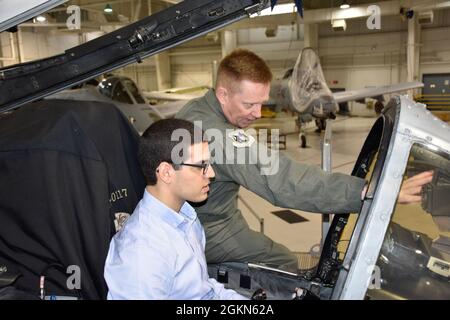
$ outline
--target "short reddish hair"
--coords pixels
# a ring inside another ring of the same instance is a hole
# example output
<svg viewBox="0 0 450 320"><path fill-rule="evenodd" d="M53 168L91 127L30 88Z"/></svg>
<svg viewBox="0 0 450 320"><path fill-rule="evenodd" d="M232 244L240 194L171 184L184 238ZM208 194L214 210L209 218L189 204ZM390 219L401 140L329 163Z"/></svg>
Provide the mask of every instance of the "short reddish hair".
<svg viewBox="0 0 450 320"><path fill-rule="evenodd" d="M270 83L273 77L270 69L263 59L251 51L244 49L236 49L226 56L220 63L217 74L217 81L216 88L219 86L224 86L234 91L236 90L241 80L248 80L257 83Z"/></svg>

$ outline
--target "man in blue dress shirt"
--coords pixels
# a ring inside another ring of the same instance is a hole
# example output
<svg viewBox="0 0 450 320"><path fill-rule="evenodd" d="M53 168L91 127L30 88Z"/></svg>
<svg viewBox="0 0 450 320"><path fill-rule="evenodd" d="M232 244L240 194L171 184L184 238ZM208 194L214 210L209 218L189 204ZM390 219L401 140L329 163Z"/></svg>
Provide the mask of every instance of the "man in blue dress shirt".
<svg viewBox="0 0 450 320"><path fill-rule="evenodd" d="M108 299L246 299L233 290L225 289L223 285L209 277L204 253L205 245L205 235L194 208L186 202L204 202L208 195L210 179L216 175L209 163L210 156L207 139L203 136L203 132L188 121L177 119L160 120L153 124L146 130L141 138L139 149L139 161L147 183L143 197L122 229L112 239L106 261L104 276L109 289ZM181 137L181 142L173 137Z"/></svg>

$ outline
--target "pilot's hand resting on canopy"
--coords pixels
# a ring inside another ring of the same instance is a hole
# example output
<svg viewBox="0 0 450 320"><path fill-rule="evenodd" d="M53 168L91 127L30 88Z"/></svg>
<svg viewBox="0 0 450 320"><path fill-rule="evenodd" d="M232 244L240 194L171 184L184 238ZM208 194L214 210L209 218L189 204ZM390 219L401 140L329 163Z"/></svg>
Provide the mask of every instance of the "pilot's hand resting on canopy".
<svg viewBox="0 0 450 320"><path fill-rule="evenodd" d="M398 199L398 203L403 204L412 204L421 202L422 198L421 192L423 185L431 182L433 178L433 171L426 171L405 180L402 185L399 195ZM367 184L362 193L362 198L363 200L367 190Z"/></svg>
<svg viewBox="0 0 450 320"><path fill-rule="evenodd" d="M407 179L403 183L399 194L398 203L403 204L409 204L421 202L422 198L421 192L423 185L431 182L433 178L433 171L426 171L421 173Z"/></svg>

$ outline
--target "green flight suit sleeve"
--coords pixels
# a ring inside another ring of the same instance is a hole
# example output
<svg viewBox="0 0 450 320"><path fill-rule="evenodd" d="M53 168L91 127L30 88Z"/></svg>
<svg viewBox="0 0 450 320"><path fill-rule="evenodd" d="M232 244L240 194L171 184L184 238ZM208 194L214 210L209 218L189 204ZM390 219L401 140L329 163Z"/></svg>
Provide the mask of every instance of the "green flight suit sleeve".
<svg viewBox="0 0 450 320"><path fill-rule="evenodd" d="M366 180L340 173L328 173L316 166L299 163L274 150L267 149L266 145L255 142L250 147L238 148L232 144L231 138L225 137L224 159L214 164L217 179L223 181L234 181L262 197L276 206L291 208L312 212L329 213L336 213L359 212L362 204L361 195ZM245 149L246 162L236 160L236 149ZM271 152L269 157L260 156L265 152ZM234 151L234 164L230 159Z"/></svg>

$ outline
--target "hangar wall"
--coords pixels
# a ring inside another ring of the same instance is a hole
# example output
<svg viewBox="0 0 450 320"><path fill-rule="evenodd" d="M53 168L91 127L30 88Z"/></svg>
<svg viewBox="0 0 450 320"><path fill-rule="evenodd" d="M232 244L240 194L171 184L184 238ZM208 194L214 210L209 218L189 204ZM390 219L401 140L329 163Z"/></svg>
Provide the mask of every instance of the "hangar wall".
<svg viewBox="0 0 450 320"><path fill-rule="evenodd" d="M319 52L326 77L329 82L330 87L344 87L350 89L358 88L362 85L380 85L406 81L406 64L407 30L406 23L399 22L398 17L386 17L383 21L383 29L379 32L359 34L345 33L337 34L330 30L329 25L323 25L321 29L329 30L319 35ZM266 38L264 28L238 30L238 46L250 49L256 52L268 61L276 77L281 77L287 68L292 67L303 45L301 25L298 31L296 26L280 26L276 37ZM188 48L178 49L171 52L172 74L173 87L186 86L189 82L193 85L211 85L211 61L220 59L220 45L210 45L205 47L188 50ZM422 73L450 72L450 29L450 18L435 26L425 27L422 31L422 39L420 59L420 69ZM355 19L349 25L360 32L361 27L365 25L365 20ZM449 16L450 10L442 10L443 15Z"/></svg>
<svg viewBox="0 0 450 320"><path fill-rule="evenodd" d="M362 31L365 27L365 19L354 19L349 21L347 31L340 33L332 32L329 23L319 24L319 50L325 75L331 87L344 87L348 89L358 88L362 85L382 85L406 80L407 23L394 16L382 18L382 31ZM27 27L22 30L19 38L17 33L12 36L5 32L0 34L1 43L0 62L3 66L19 63L19 54L24 62L57 54L72 46L82 43L90 35L65 32L49 32L48 28L37 28ZM281 77L287 68L292 67L303 45L303 25L278 26L276 36L267 38L265 28L243 29L237 31L238 46L253 50L267 60L273 70L275 77ZM172 87L212 85L212 61L221 59L221 44L219 35L195 40L169 51L171 65ZM450 10L440 10L435 13L435 24L423 27L420 54L420 73L433 73L450 72ZM135 64L115 72L135 79L143 90L157 90L156 74L154 58L148 58L141 64ZM11 43L16 43L21 40L22 50L11 51Z"/></svg>

